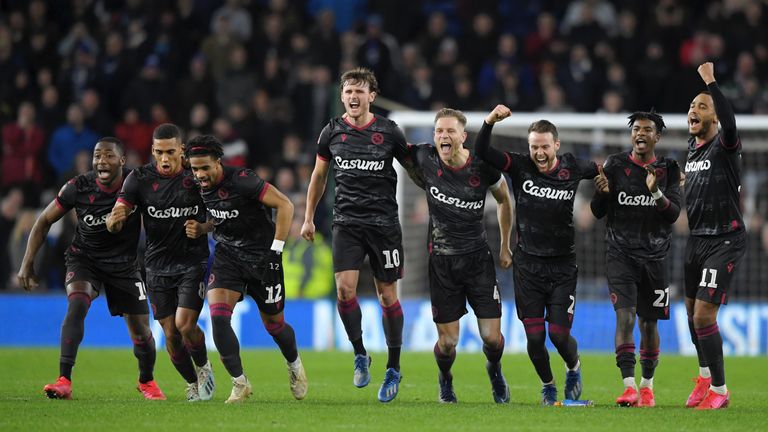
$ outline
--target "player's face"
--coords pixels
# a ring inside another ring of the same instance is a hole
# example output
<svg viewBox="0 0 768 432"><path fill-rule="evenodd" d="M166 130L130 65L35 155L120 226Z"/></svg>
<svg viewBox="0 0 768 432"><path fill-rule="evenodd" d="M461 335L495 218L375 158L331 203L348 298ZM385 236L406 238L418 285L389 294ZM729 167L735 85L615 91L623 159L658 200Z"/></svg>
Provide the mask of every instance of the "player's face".
<svg viewBox="0 0 768 432"><path fill-rule="evenodd" d="M716 127L717 119L713 101L710 95L702 94L696 96L690 104L687 117L689 133L695 137L703 137L708 135L712 127Z"/></svg>
<svg viewBox="0 0 768 432"><path fill-rule="evenodd" d="M220 160L215 158L209 154L204 156L193 156L189 158L190 167L197 182L202 189L207 190L214 188L220 180L221 174L223 169Z"/></svg>
<svg viewBox="0 0 768 432"><path fill-rule="evenodd" d="M343 102L345 109L347 115L352 118L358 118L367 114L370 109L370 105L375 99L376 93L370 91L369 84L366 82L356 82L358 83L345 82L342 89L341 100Z"/></svg>
<svg viewBox="0 0 768 432"><path fill-rule="evenodd" d="M542 133L538 132L530 132L528 136L530 156L538 168L539 172L544 173L548 172L555 167L557 152L560 146L560 140L555 140L551 132Z"/></svg>
<svg viewBox="0 0 768 432"><path fill-rule="evenodd" d="M633 123L631 131L631 140L634 154L639 156L653 153L656 144L660 138L660 136L657 132L655 123L651 120L647 119L639 119Z"/></svg>
<svg viewBox="0 0 768 432"><path fill-rule="evenodd" d="M441 117L435 122L434 137L434 144L438 151L440 158L445 161L457 155L461 150L466 139L467 135L463 126L456 117Z"/></svg>
<svg viewBox="0 0 768 432"><path fill-rule="evenodd" d="M95 147L93 155L93 169L97 176L98 182L105 186L110 186L120 174L125 162L125 158L118 147L113 143L103 142L99 142Z"/></svg>
<svg viewBox="0 0 768 432"><path fill-rule="evenodd" d="M169 139L153 139L152 152L156 162L158 172L162 175L168 176L176 174L182 169L183 153L183 146L181 142L178 138L173 138Z"/></svg>

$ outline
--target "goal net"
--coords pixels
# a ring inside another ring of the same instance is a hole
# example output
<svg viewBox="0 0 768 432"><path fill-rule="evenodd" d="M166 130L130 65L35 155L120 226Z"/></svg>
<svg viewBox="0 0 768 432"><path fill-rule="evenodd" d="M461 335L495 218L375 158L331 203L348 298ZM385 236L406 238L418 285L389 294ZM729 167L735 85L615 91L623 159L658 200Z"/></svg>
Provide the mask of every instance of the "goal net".
<svg viewBox="0 0 768 432"><path fill-rule="evenodd" d="M748 235L748 250L733 280L729 299L733 301L768 300L768 185L768 116L737 116L737 124L743 145L741 202ZM626 115L522 113L514 113L511 117L494 126L492 146L501 150L527 153L527 128L534 121L545 118L557 125L561 143L560 153L567 152L602 163L607 155L631 149ZM399 286L403 297L428 297L427 238L428 210L424 191L416 187L398 165L400 172L398 191L405 257L405 276ZM579 267L578 290L580 300L602 300L608 298L605 276L605 220L596 220L588 207L594 190L592 181L583 181L579 188L574 209L577 262ZM684 209L675 226L671 249L666 260L671 284L670 289L671 299L682 299L684 250L688 233L687 220ZM683 168L686 160L688 134L685 114L663 115L667 128L657 146L658 153L677 160ZM409 143L432 142L434 113L395 111L389 115L404 131ZM486 227L491 248L498 258L499 236L495 202L489 194L486 204ZM470 149L487 113L466 113L468 138L465 144ZM511 270L498 270L498 280L510 298L512 282ZM512 242L513 250L516 236L513 229Z"/></svg>

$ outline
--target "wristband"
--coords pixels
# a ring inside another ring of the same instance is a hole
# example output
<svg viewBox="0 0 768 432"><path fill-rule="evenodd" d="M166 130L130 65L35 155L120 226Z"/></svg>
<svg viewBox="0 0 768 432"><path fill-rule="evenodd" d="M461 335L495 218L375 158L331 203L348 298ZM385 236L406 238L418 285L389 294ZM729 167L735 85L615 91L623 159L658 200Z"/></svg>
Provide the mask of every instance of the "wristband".
<svg viewBox="0 0 768 432"><path fill-rule="evenodd" d="M657 189L657 191L652 193L651 195L653 199L657 200L663 197L664 196L660 189Z"/></svg>
<svg viewBox="0 0 768 432"><path fill-rule="evenodd" d="M270 249L277 252L282 252L285 244L285 241L274 239Z"/></svg>

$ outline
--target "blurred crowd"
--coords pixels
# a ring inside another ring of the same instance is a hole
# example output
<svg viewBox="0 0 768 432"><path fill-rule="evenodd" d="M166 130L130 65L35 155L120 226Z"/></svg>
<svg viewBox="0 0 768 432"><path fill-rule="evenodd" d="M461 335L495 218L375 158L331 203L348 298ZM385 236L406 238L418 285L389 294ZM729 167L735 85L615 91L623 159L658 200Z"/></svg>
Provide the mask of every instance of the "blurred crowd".
<svg viewBox="0 0 768 432"><path fill-rule="evenodd" d="M484 111L501 102L516 111L619 113L654 107L661 112L684 112L692 96L701 86L694 67L707 59L715 60L716 76L738 113L768 113L768 26L766 0L575 0L0 0L0 123L2 130L0 189L0 289L13 273L7 245L21 242L31 223L22 211L46 205L62 182L90 168L90 152L99 136L117 136L127 145L129 167L148 162L154 126L170 121L182 127L188 138L212 132L224 143L224 163L253 168L293 199L298 219L304 216L302 203L314 161L316 136L330 117L341 113L337 80L340 72L355 66L369 67L380 80L382 105L390 109L433 110L447 105L465 111ZM325 217L317 227L326 234L331 230Z"/></svg>

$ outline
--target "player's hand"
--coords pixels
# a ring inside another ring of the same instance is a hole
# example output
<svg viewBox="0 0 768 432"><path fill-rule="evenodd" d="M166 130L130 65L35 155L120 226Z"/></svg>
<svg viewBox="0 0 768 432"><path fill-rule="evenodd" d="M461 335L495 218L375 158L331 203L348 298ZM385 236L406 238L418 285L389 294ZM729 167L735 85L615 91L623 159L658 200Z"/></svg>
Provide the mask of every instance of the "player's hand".
<svg viewBox="0 0 768 432"><path fill-rule="evenodd" d="M301 235L305 240L313 242L314 241L315 227L314 223L311 221L305 221L302 226L301 231Z"/></svg>
<svg viewBox="0 0 768 432"><path fill-rule="evenodd" d="M708 85L713 82L715 82L714 70L714 66L712 62L707 62L700 65L697 70L704 83Z"/></svg>
<svg viewBox="0 0 768 432"><path fill-rule="evenodd" d="M595 186L598 192L606 194L610 192L608 180L604 173L603 165L599 164L597 165L598 171L598 176L594 177Z"/></svg>
<svg viewBox="0 0 768 432"><path fill-rule="evenodd" d="M505 105L499 104L488 115L484 121L490 125L492 125L505 119L511 116L511 110L507 107Z"/></svg>
<svg viewBox="0 0 768 432"><path fill-rule="evenodd" d="M17 275L18 280L20 285L24 290L28 291L32 291L36 289L39 285L39 280L34 270L31 266L22 266Z"/></svg>
<svg viewBox="0 0 768 432"><path fill-rule="evenodd" d="M201 236L206 234L207 232L204 225L193 219L188 219L184 224L186 236L191 239L196 239Z"/></svg>
<svg viewBox="0 0 768 432"><path fill-rule="evenodd" d="M680 171L679 184L680 188L682 189L685 185L685 181L686 177L684 172L682 171Z"/></svg>
<svg viewBox="0 0 768 432"><path fill-rule="evenodd" d="M647 165L645 168L647 173L646 179L646 183L648 190L652 193L658 191L657 178L654 166Z"/></svg>
<svg viewBox="0 0 768 432"><path fill-rule="evenodd" d="M512 253L508 246L502 248L500 254L500 266L504 269L509 269L512 264Z"/></svg>
<svg viewBox="0 0 768 432"><path fill-rule="evenodd" d="M116 205L112 210L106 222L107 228L109 232L117 232L121 230L125 221L131 212L126 205Z"/></svg>
<svg viewBox="0 0 768 432"><path fill-rule="evenodd" d="M283 283L282 253L274 250L270 250L263 257L258 267L257 271L261 278L261 279L265 286L274 286Z"/></svg>

